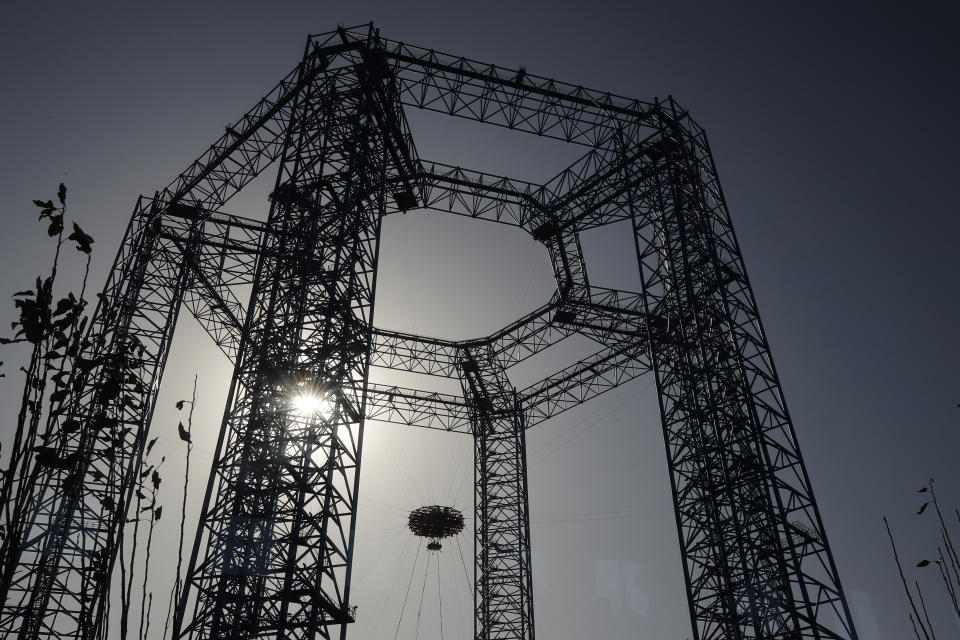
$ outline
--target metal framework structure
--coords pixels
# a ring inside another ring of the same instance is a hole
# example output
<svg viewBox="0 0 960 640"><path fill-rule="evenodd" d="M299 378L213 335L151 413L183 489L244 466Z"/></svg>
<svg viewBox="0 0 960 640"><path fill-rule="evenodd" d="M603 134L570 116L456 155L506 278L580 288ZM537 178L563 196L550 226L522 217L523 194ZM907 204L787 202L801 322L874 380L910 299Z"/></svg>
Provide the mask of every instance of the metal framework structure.
<svg viewBox="0 0 960 640"><path fill-rule="evenodd" d="M90 327L90 345L67 414L82 424L55 444L77 464L67 468L35 467L15 482L16 505L2 549L0 634L21 638L96 638L103 625L110 581L176 319L182 306L198 319L235 367L182 600L174 618L176 638L343 638L355 614L349 595L364 420L378 420L472 434L476 448L475 637L479 640L533 640L534 630L524 430L648 372L655 375L693 633L698 640L757 638L855 639L855 632L782 394L704 132L672 99L645 103L384 39L372 25L309 37L302 62L168 187L138 202ZM417 207L518 226L547 248L558 291L543 306L490 336L458 342L388 331L372 324L381 221L385 215ZM582 156L544 185L498 177L422 159L406 123L404 109L422 109L579 145ZM579 241L581 231L623 221L633 228L641 292L613 290L590 285ZM596 352L523 389L510 384L511 368L576 333L592 339ZM280 165L266 223L229 215L222 206L274 161ZM371 366L457 379L461 395L370 383ZM327 397L330 415L299 416L288 406L290 393L305 386ZM143 382L120 381L122 393L105 395L110 356L137 362ZM105 406L112 417L110 438L102 432Z"/></svg>

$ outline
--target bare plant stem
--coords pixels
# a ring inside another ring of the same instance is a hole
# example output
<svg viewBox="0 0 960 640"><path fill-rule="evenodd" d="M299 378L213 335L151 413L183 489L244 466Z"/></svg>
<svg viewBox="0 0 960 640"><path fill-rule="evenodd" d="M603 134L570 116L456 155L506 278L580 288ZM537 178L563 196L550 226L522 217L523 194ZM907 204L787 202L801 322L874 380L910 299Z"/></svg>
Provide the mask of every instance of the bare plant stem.
<svg viewBox="0 0 960 640"><path fill-rule="evenodd" d="M127 579L127 573L125 555L125 536L121 536L119 543L119 557L121 573L120 584L121 613L120 628L120 634L121 640L125 640L127 632L127 624L129 608L129 600L128 593L126 589Z"/></svg>
<svg viewBox="0 0 960 640"><path fill-rule="evenodd" d="M958 607L956 588L950 575L949 574L949 568L944 566L945 564L942 552L938 546L938 550L940 557L938 563L938 568L956 614L960 617L960 607Z"/></svg>
<svg viewBox="0 0 960 640"><path fill-rule="evenodd" d="M40 344L36 343L33 348L27 369L22 369L25 373L25 379L18 416L16 432L12 443L8 465L4 472L3 493L0 497L3 501L5 522L11 526L15 526L15 520L10 510L12 502L10 494L13 488L15 474L24 450L23 432L27 421L29 408L31 404L31 387L39 362Z"/></svg>
<svg viewBox="0 0 960 640"><path fill-rule="evenodd" d="M149 617L149 611L146 606L147 602L147 591L153 534L155 529L157 504L156 502L157 490L153 489L151 495L151 502L149 511L150 515L150 522L143 566L143 577L141 591L141 602L139 628L138 638L141 640L147 640L144 631L144 626ZM151 595L151 604L152 602L152 593Z"/></svg>
<svg viewBox="0 0 960 640"><path fill-rule="evenodd" d="M933 631L933 629L925 603L922 592L919 585L918 581L915 581L915 586L921 603L921 607L925 618L927 627L929 630L932 639L935 640L936 637Z"/></svg>
<svg viewBox="0 0 960 640"><path fill-rule="evenodd" d="M913 613L909 613L911 614L908 614L909 619L913 628L914 633L917 639L917 640L921 640L920 638L919 631L918 633L916 622L914 618Z"/></svg>
<svg viewBox="0 0 960 640"><path fill-rule="evenodd" d="M190 460L192 448L192 438L187 444L183 490L181 506L181 516L179 528L178 559L176 568L174 585L168 605L163 637L166 637L174 605L178 607L182 592L182 577L181 579L186 514L190 469ZM194 382L187 422L187 433L192 435L192 418L196 402L198 378L195 373Z"/></svg>
<svg viewBox="0 0 960 640"><path fill-rule="evenodd" d="M928 484L939 522L941 536L944 541L947 552L948 559L956 574L958 566L960 566L960 561L957 556L956 550L942 514L935 492L933 479L930 479Z"/></svg>
<svg viewBox="0 0 960 640"><path fill-rule="evenodd" d="M134 528L132 539L133 540L130 557L130 568L126 584L121 586L121 624L120 628L121 640L126 640L129 626L129 617L131 602L132 589L135 573L138 537L141 517L142 495L143 495L141 490L143 485L141 480L137 493L136 514Z"/></svg>
<svg viewBox="0 0 960 640"><path fill-rule="evenodd" d="M152 609L153 594L152 591L149 594L148 599L146 621L146 626L141 640L146 640L149 635L150 620Z"/></svg>
<svg viewBox="0 0 960 640"><path fill-rule="evenodd" d="M923 632L924 637L928 640L932 640L925 627L919 613L908 585L905 578L895 543L886 517L882 517L885 525L891 544L901 580L913 613L912 615L916 617L916 621L920 623L920 628ZM910 619L913 623L913 618Z"/></svg>

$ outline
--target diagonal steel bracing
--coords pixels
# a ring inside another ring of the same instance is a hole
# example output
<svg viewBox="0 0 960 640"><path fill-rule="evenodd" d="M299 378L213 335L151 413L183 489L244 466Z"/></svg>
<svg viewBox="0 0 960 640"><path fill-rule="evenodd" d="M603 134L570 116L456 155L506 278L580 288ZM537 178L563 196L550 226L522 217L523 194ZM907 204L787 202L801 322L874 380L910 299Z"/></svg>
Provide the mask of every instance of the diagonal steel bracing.
<svg viewBox="0 0 960 640"><path fill-rule="evenodd" d="M670 101L662 105L661 132L664 168L651 178L652 201L638 202L632 213L647 309L654 309L665 321L662 337L651 342L687 581L691 614L701 638L847 638L856 637L793 431L728 214L721 195L704 134Z"/></svg>
<svg viewBox="0 0 960 640"><path fill-rule="evenodd" d="M289 120L292 101L342 46L321 51L313 48L302 63L212 145L207 152L152 200L138 203L89 326L88 345L81 359L88 364L76 372L75 394L55 413L58 426L75 419L79 430L59 429L57 439L45 444L56 447L61 460L77 460L76 466L60 469L34 463L33 468L14 480L12 507L5 512L8 533L2 547L0 633L22 637L93 637L100 625L117 549L140 461L155 397L184 289L185 271L167 258L175 250L158 237L157 217L161 210L185 202L201 209L216 209L277 158L280 147L279 138ZM118 370L132 363L141 370L141 380L112 382ZM307 65L311 73L300 72Z"/></svg>
<svg viewBox="0 0 960 640"><path fill-rule="evenodd" d="M0 612L0 632L6 637L83 637L99 626L119 535L134 486L153 403L185 285L185 270L167 259L167 244L146 221L141 202L126 235L90 328L93 339L85 341L73 382L76 393L57 406L49 430L58 434L58 458L74 464L44 464L38 459L26 475L16 478L12 504L7 505L0 588L4 606ZM123 373L131 368L138 373L134 377Z"/></svg>
<svg viewBox="0 0 960 640"><path fill-rule="evenodd" d="M14 475L2 523L7 533L0 554L0 633L21 638L96 638L104 632L105 601L180 305L196 317L236 368L175 628L181 638L343 637L354 616L349 587L364 420L372 419L473 434L476 456L476 639L534 638L524 430L650 371L655 374L693 634L699 640L759 638L845 639L856 637L703 130L675 102L633 100L384 39L370 26L309 37L302 62L167 188L139 201L90 326L71 395L55 410L45 444L60 456L55 466L35 460ZM459 342L374 328L373 307L379 231L384 214L425 209L516 226L548 251L558 290L544 305L489 336ZM421 159L402 111L412 107L579 145L584 153L543 185ZM637 292L603 289L589 279L579 238L584 230L626 220L632 227L642 288ZM515 367L578 334L595 343L595 352L519 390L508 381ZM225 202L277 160L279 171L266 224L224 213ZM370 383L371 366L458 380L462 393L449 394ZM297 415L289 400L306 389L324 398L324 411ZM124 366L138 375L117 380Z"/></svg>
<svg viewBox="0 0 960 640"><path fill-rule="evenodd" d="M189 638L313 636L333 637L333 629L354 619L348 595L363 432L364 390L369 358L378 241L388 175L398 173L389 161L382 110L355 78L319 81L300 100L291 126L267 225L279 231L268 235L253 283L254 290L238 354L231 393L187 579L187 587L175 624L175 636ZM295 410L298 393L321 398L328 408L304 415Z"/></svg>
<svg viewBox="0 0 960 640"><path fill-rule="evenodd" d="M474 603L475 615L474 638L486 640L531 640L535 637L530 547L530 537L524 414L518 396L488 349L471 348L464 351L460 364L465 395L469 404L475 451L475 582Z"/></svg>

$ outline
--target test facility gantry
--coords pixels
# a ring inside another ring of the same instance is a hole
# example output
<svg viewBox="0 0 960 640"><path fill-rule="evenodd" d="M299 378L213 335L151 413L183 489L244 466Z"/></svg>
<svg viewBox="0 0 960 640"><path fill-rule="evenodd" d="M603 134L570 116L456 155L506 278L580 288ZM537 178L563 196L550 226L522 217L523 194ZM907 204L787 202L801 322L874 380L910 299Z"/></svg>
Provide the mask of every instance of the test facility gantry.
<svg viewBox="0 0 960 640"><path fill-rule="evenodd" d="M114 565L179 311L194 315L235 367L183 593L173 618L174 638L344 638L355 615L350 584L365 419L439 429L473 438L475 454L475 639L533 640L534 630L525 430L646 373L655 378L692 630L698 640L765 638L852 640L856 635L776 373L704 131L673 99L638 101L389 40L367 25L308 37L302 61L167 188L139 199L89 328L89 363L136 338L145 384L122 389L120 444L96 437L102 366L84 371L63 412L81 424L54 443L71 468L36 465L14 481L18 507L8 518L2 552L0 631L4 638L99 638ZM434 210L516 226L545 247L555 273L557 292L539 308L491 335L469 340L448 340L383 330L372 323L379 240L383 216L416 209ZM421 109L577 145L581 157L543 185L448 165L419 157L404 113ZM641 291L610 290L590 283L580 244L580 233L619 221L631 227ZM522 389L510 384L511 368L576 333L592 340L596 352ZM228 214L223 205L274 162L278 168L266 223ZM462 394L448 394L370 383L371 366L458 380ZM293 386L305 381L323 395L331 410L293 418L283 408Z"/></svg>

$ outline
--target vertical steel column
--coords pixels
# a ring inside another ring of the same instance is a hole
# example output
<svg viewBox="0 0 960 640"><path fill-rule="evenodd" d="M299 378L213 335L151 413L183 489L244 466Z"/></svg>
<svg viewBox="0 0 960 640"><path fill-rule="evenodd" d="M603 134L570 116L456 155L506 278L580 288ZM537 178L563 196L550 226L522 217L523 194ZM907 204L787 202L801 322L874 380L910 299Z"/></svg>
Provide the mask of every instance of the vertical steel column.
<svg viewBox="0 0 960 640"><path fill-rule="evenodd" d="M475 451L475 639L480 640L534 640L534 627L524 415L513 389L501 368L486 348L464 350L460 368L465 396L471 404Z"/></svg>
<svg viewBox="0 0 960 640"><path fill-rule="evenodd" d="M259 264L227 408L188 575L186 591L178 608L174 634L192 638L331 638L331 626L352 622L355 614L349 603L349 584L363 428L363 420L380 222L385 206L387 155L367 94L355 73L332 74L310 86L299 99L280 169ZM297 396L311 396L315 410L298 410Z"/></svg>
<svg viewBox="0 0 960 640"><path fill-rule="evenodd" d="M214 209L243 187L280 154L279 140L289 116L291 98L299 93L304 82L313 80L298 67L249 111L153 201L139 200L85 337L80 363L70 381L75 393L58 406L43 446L56 449L57 465L34 463L14 477L2 517L6 534L0 554L0 634L29 638L96 638L100 632L113 569L162 374L183 296L190 277L182 258L194 250L190 239L208 210ZM191 220L178 226L179 245L160 235L159 217L175 209L192 211ZM312 67L315 75L340 48L314 49L309 53L321 63ZM137 379L119 379L118 371L131 366L139 368Z"/></svg>
<svg viewBox="0 0 960 640"><path fill-rule="evenodd" d="M647 313L654 321L651 343L694 633L700 640L754 638L857 638L795 438L743 264L703 132L669 101L659 108L660 148L649 157L660 166L644 186L651 197L631 203Z"/></svg>

